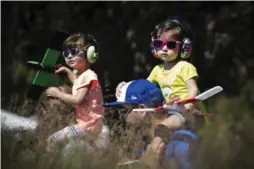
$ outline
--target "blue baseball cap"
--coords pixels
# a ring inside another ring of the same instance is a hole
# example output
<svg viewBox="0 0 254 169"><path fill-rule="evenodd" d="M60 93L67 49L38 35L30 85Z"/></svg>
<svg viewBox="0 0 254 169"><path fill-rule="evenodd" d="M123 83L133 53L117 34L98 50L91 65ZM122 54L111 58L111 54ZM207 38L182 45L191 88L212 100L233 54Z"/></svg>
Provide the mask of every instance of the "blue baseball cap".
<svg viewBox="0 0 254 169"><path fill-rule="evenodd" d="M128 103L133 104L147 104L158 105L162 105L163 101L163 97L160 88L158 88L156 84L144 79L137 79L139 80L134 80L127 83L120 89L121 91L121 96L119 96L115 102L106 103L103 105L107 106L111 106L124 104Z"/></svg>

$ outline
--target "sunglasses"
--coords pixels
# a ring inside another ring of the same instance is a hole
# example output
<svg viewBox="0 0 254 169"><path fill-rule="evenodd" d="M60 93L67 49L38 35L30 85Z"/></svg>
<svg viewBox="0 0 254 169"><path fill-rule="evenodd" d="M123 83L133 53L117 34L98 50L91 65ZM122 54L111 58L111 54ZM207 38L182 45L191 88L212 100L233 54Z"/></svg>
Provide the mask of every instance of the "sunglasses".
<svg viewBox="0 0 254 169"><path fill-rule="evenodd" d="M77 48L69 48L71 49L67 49L63 51L62 50L62 54L64 57L68 57L70 53L72 56L76 55L81 51L83 51L81 49Z"/></svg>
<svg viewBox="0 0 254 169"><path fill-rule="evenodd" d="M181 44L181 42L179 41L174 41L162 40L154 39L153 41L152 39L152 44L154 48L158 49L162 49L164 45L166 45L168 49L175 49L177 46L177 44Z"/></svg>

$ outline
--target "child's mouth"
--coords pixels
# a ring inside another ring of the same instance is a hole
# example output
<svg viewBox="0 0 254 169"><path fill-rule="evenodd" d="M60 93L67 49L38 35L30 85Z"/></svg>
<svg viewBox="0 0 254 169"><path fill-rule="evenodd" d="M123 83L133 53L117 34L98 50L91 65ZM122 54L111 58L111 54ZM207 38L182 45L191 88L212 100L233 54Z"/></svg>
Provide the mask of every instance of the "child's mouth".
<svg viewBox="0 0 254 169"><path fill-rule="evenodd" d="M69 64L74 64L76 62L72 61L69 61Z"/></svg>
<svg viewBox="0 0 254 169"><path fill-rule="evenodd" d="M169 56L166 54L161 54L161 58L167 58Z"/></svg>

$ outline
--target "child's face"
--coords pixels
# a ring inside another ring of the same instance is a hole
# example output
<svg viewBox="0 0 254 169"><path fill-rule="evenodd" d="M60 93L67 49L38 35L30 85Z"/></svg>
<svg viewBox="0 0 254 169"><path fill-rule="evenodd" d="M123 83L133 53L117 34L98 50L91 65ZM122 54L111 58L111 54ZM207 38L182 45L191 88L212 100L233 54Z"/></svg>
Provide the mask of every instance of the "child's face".
<svg viewBox="0 0 254 169"><path fill-rule="evenodd" d="M71 49L67 49L65 52L66 52L65 56L65 60L66 64L70 66L72 69L81 70L81 71L87 68L88 67L88 63L84 56L84 51L79 49L80 48L75 48Z"/></svg>
<svg viewBox="0 0 254 169"><path fill-rule="evenodd" d="M158 48L156 48L156 54L155 52L156 57L157 57L164 61L164 62L168 62L173 61L177 58L179 51L180 46L179 42L180 43L176 38L174 32L170 31L166 31L168 32L163 32L160 37L155 40L159 40L157 42L157 43ZM155 41L154 42L154 47L155 45ZM163 42L165 43L162 43Z"/></svg>

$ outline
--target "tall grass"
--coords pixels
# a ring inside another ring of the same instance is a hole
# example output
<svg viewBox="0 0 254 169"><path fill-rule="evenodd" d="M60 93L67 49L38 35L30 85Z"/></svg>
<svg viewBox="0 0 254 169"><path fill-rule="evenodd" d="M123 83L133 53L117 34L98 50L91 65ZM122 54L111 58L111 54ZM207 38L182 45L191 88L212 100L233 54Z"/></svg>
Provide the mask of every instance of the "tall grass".
<svg viewBox="0 0 254 169"><path fill-rule="evenodd" d="M2 167L5 169L22 169L20 168L33 169L61 169L65 168L80 169L110 169L119 168L116 164L121 154L125 152L126 147L129 138L124 134L124 129L123 118L113 114L106 113L106 122L118 137L112 137L112 141L108 149L102 152L91 153L87 154L85 145L79 144L75 146L71 156L67 159L60 158L57 147L52 153L45 153L45 140L49 134L69 124L73 121L74 114L73 108L65 105L55 100L49 104L47 99L42 95L35 109L35 114L38 116L40 124L37 128L34 134L26 132L19 133L7 132L1 132L1 147ZM250 81L241 90L240 95L236 97L229 97L222 95L213 98L209 107L209 112L218 114L211 118L210 123L201 128L197 133L201 139L200 155L199 159L194 168L201 169L254 169L254 111L254 89L253 91L254 82ZM35 103L27 100L22 104L15 104L15 100L24 99L16 96L13 102L10 102L9 110L16 112L21 115L25 115L35 107ZM132 166L132 168L141 168L138 166ZM119 109L118 113L122 111Z"/></svg>

